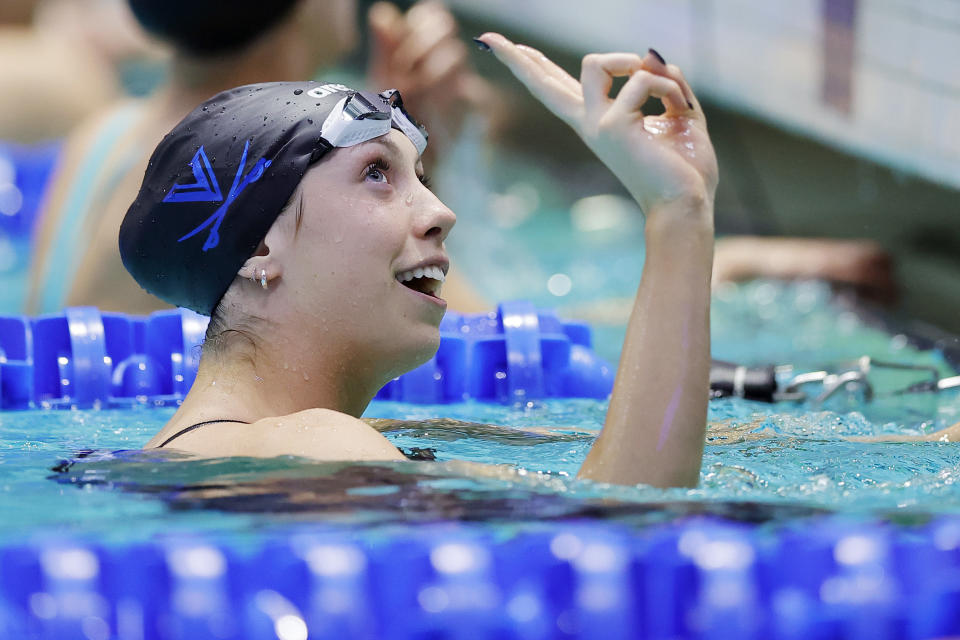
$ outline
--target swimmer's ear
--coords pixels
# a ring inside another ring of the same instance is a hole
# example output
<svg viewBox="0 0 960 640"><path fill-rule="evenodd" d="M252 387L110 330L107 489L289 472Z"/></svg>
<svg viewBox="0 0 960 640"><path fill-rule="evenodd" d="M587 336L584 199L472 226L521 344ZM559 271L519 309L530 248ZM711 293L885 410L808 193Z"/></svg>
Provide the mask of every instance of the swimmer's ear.
<svg viewBox="0 0 960 640"><path fill-rule="evenodd" d="M241 267L238 272L238 277L250 280L255 284L267 288L271 282L282 276L283 272L282 262L279 258L285 247L290 242L284 237L289 235L282 230L282 225L274 224L260 243L256 251Z"/></svg>

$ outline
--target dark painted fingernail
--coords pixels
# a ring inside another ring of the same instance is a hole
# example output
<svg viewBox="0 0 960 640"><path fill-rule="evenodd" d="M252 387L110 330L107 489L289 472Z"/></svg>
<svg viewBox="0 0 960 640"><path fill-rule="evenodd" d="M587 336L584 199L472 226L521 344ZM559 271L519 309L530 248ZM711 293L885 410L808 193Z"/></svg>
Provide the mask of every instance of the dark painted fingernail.
<svg viewBox="0 0 960 640"><path fill-rule="evenodd" d="M694 108L694 106L692 102L688 100L687 99L687 104L689 109L693 110Z"/></svg>
<svg viewBox="0 0 960 640"><path fill-rule="evenodd" d="M663 57L654 49L653 48L649 48L648 50L650 54L652 54L661 64L665 65L667 64Z"/></svg>
<svg viewBox="0 0 960 640"><path fill-rule="evenodd" d="M476 44L478 49L482 51L491 51L491 47L480 39L475 37L473 40Z"/></svg>

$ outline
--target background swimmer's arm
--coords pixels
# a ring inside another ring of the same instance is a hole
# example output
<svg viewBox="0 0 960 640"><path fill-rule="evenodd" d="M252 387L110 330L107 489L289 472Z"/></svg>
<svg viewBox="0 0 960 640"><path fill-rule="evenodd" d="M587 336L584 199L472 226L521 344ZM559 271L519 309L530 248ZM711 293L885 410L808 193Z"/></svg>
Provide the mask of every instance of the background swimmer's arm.
<svg viewBox="0 0 960 640"><path fill-rule="evenodd" d="M580 83L534 49L515 45L498 34L485 34L480 38L547 108L571 126L626 187L645 212L647 251L642 280L635 300L605 425L578 474L592 480L622 484L644 483L657 486L692 486L697 483L704 444L710 368L709 327L710 286L713 240L713 201L717 180L716 162L702 110L679 70L652 53L645 58L632 54L591 54L584 58ZM651 95L661 99L666 110L663 116L644 116L641 108ZM614 100L608 96L614 76L630 76Z"/></svg>
<svg viewBox="0 0 960 640"><path fill-rule="evenodd" d="M895 299L897 286L891 256L876 241L860 239L802 238L744 236L730 236L716 240L713 276L714 288L725 282L734 282L757 278L804 279L821 279L854 287L862 294L882 302L891 302Z"/></svg>
<svg viewBox="0 0 960 640"><path fill-rule="evenodd" d="M429 436L436 440L452 441L464 438L470 438L505 442L515 446L535 445L547 442L567 442L593 439L592 433L568 428L527 426L522 428L464 421L446 418L406 420L375 418L364 418L364 422L381 433L400 433L413 437Z"/></svg>
<svg viewBox="0 0 960 640"><path fill-rule="evenodd" d="M953 443L960 442L960 422L947 428L931 433L919 435L899 435L895 434L871 436L852 436L845 438L852 441L878 443L905 442L936 442Z"/></svg>

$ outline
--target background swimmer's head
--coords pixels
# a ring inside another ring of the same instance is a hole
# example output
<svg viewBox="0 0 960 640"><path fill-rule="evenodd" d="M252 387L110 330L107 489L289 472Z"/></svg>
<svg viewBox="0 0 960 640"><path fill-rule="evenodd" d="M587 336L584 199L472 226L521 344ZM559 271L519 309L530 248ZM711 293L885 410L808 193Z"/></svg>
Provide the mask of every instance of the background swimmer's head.
<svg viewBox="0 0 960 640"><path fill-rule="evenodd" d="M251 45L269 33L284 29L284 37L297 36L303 47L309 48L310 57L318 65L331 61L352 48L357 41L356 0L232 0L226 3L219 0L129 0L130 7L141 24L152 34L170 43L180 52L197 57L217 57L237 52Z"/></svg>
<svg viewBox="0 0 960 640"><path fill-rule="evenodd" d="M427 359L436 348L444 305L437 300L425 274L407 286L398 281L419 267L447 271L443 242L455 218L421 182L420 149L396 128L367 142L332 150L320 136L322 122L354 91L340 85L299 82L250 85L223 92L194 110L165 137L152 156L139 194L120 227L120 251L125 265L142 287L169 302L213 316L210 335L245 335L255 343L264 323L270 323L276 336L289 326L304 339L314 330L328 334L356 364L364 359L382 375L395 375ZM389 372L379 363L391 361Z"/></svg>

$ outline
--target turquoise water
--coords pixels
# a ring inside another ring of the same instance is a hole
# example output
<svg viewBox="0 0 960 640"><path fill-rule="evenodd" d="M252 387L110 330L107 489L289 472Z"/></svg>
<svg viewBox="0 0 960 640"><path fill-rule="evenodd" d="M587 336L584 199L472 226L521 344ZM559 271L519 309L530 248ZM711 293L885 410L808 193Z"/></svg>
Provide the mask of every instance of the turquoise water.
<svg viewBox="0 0 960 640"><path fill-rule="evenodd" d="M567 517L601 518L637 526L692 513L712 513L749 521L786 521L826 511L873 517L922 520L932 514L960 512L960 445L937 443L876 444L845 441L847 435L929 432L960 421L960 399L954 392L887 397L882 392L911 382L902 378L877 379L878 397L870 403L847 393L824 406L760 403L727 399L710 402L710 430L698 488L691 490L609 486L576 480L575 474L604 418L607 403L583 400L552 401L525 407L470 404L423 406L381 402L371 405L367 417L403 419L380 427L400 447L434 448L438 461L388 465L320 464L296 458L189 461L174 454L108 453L139 448L167 420L173 409L145 407L131 410L9 412L0 414L0 514L0 539L8 540L70 534L105 540L138 540L178 532L207 532L241 536L315 522L376 527L451 520L469 520L516 526ZM902 339L864 325L855 315L831 305L828 287L814 283L784 285L757 283L727 291L715 306L715 333L724 332L726 355L757 356L768 338L753 326L770 315L784 315L776 331L792 339L771 354L779 356L802 343L804 358L824 364L863 354L937 366L945 373L951 371L938 353L918 351ZM57 474L49 469L84 448L100 452ZM785 313L799 304L810 307L803 313ZM464 463L484 463L480 471Z"/></svg>

